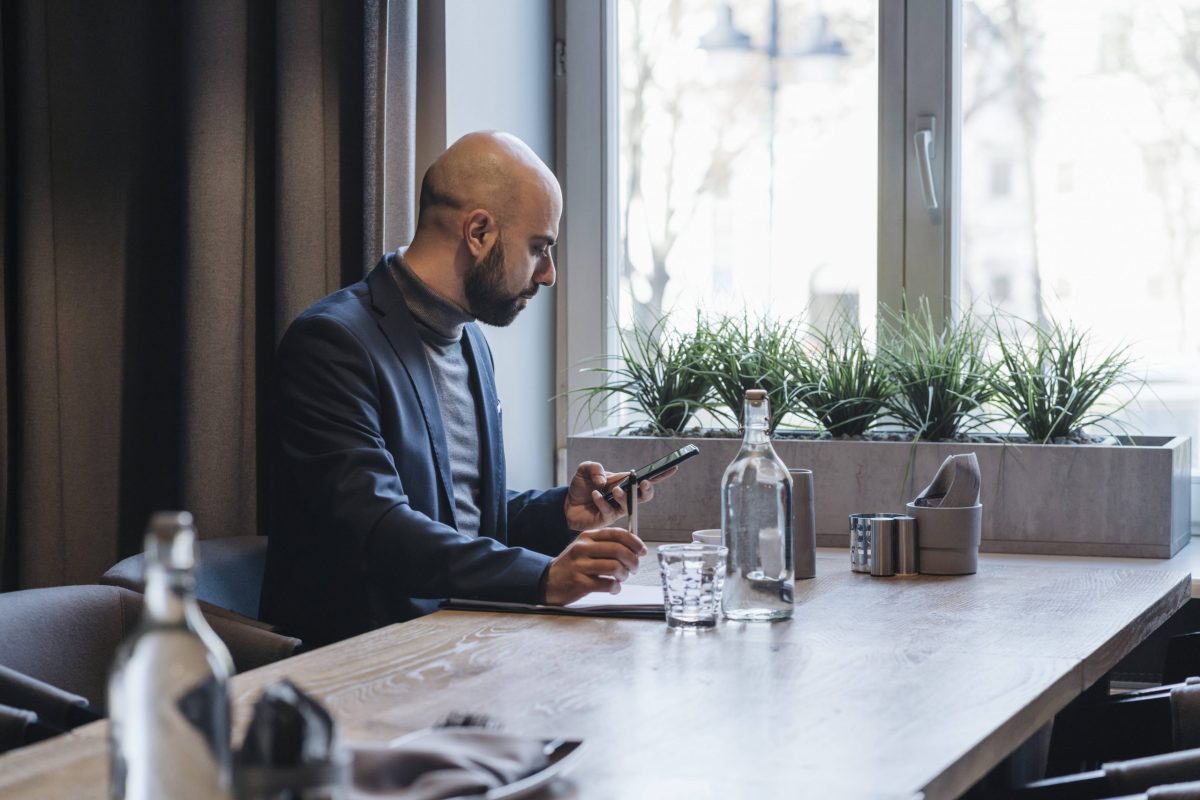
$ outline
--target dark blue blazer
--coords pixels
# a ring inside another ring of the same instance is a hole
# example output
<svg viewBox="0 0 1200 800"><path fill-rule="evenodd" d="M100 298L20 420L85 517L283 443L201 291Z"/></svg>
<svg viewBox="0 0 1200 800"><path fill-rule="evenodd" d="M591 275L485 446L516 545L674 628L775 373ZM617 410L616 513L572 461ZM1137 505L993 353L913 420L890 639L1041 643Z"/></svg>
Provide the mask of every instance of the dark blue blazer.
<svg viewBox="0 0 1200 800"><path fill-rule="evenodd" d="M314 646L430 612L447 596L537 603L541 578L551 559L574 538L564 519L564 488L518 494L506 490L500 403L496 393L490 349L477 325L467 324L463 341L481 426L480 533L478 539L457 532L447 443L433 378L416 325L387 265L388 255L365 279L310 306L289 328L278 348L276 410L279 439L261 617Z"/></svg>

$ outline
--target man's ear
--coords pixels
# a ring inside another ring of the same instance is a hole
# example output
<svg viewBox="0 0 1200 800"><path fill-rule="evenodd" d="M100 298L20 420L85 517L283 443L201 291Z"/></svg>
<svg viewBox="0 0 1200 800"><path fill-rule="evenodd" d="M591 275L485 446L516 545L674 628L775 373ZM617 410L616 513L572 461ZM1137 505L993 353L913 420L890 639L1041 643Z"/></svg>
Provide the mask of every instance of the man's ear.
<svg viewBox="0 0 1200 800"><path fill-rule="evenodd" d="M469 249L473 256L480 257L488 251L492 245L497 231L496 221L486 209L475 209L467 214L463 223L463 236Z"/></svg>

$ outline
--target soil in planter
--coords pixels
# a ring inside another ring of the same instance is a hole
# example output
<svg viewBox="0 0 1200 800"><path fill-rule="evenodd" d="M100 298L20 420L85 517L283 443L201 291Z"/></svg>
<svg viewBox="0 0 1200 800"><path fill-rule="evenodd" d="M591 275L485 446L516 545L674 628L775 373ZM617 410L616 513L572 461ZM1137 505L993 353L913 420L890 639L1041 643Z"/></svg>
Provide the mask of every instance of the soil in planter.
<svg viewBox="0 0 1200 800"><path fill-rule="evenodd" d="M793 440L816 441L820 440L902 442L913 442L914 436L910 431L880 430L856 436L833 436L829 432L812 429L781 429L775 431L773 438L779 440ZM922 440L961 443L1026 444L1030 443L1029 437L1022 434L1005 434L990 432L961 433L950 439ZM1062 445L1091 445L1120 446L1121 442L1116 437L1076 433L1065 437L1056 437L1048 443ZM685 429L677 434L678 438L740 439L742 434L736 430L720 428L697 428ZM661 436L650 425L626 431L621 435L648 437Z"/></svg>

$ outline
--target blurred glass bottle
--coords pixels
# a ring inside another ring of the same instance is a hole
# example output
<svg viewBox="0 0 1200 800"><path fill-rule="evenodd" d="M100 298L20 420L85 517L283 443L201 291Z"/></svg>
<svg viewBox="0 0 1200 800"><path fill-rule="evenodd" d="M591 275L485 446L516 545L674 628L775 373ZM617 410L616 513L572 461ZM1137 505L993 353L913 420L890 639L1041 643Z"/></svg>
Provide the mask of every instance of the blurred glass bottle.
<svg viewBox="0 0 1200 800"><path fill-rule="evenodd" d="M134 800L231 798L231 766L228 680L235 670L229 652L201 614L194 596L194 525L188 512L158 512L151 517L145 540L145 589L143 618L128 638L119 646L109 681L111 797Z"/></svg>
<svg viewBox="0 0 1200 800"><path fill-rule="evenodd" d="M787 468L773 450L769 436L769 404L766 391L755 389L746 391L744 406L744 436L741 448L723 475L721 496L723 541L729 549L728 568L722 599L723 614L727 619L743 621L782 619L792 617L794 600L792 484Z"/></svg>

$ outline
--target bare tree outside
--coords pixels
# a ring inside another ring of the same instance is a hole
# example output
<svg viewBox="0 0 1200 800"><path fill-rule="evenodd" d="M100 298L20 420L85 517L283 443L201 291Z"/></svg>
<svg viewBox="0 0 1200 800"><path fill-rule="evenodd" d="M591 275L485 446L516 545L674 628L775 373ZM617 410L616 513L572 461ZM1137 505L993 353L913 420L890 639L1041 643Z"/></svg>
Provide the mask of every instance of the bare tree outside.
<svg viewBox="0 0 1200 800"><path fill-rule="evenodd" d="M963 55L962 216L962 269L967 297L981 307L997 306L1042 326L1049 316L1090 331L1098 348L1127 344L1148 384L1138 403L1120 414L1133 431L1149 434L1200 433L1200 215L1200 0L1097 0L1081 5L1012 0L970 0L965 7ZM1200 466L1200 448L1192 448L1196 464Z"/></svg>
<svg viewBox="0 0 1200 800"><path fill-rule="evenodd" d="M1024 303L1007 304L1008 297L992 297L993 304L1020 312L1031 311L1030 318L1042 330L1047 324L1039 262L1035 153L1042 100L1038 90L1039 76L1037 61L1040 38L1037 31L1026 18L1021 0L1004 0L998 3L994 2L969 2L965 8L965 39L973 44L978 57L972 61L967 80L971 82L971 90L965 94L962 123L965 131L973 125L988 125L990 115L1005 115L1015 119L1019 133L1017 152L1012 154L1020 165L1024 218L1021 232L1028 240L1026 259L1029 277L1029 292ZM968 228L975 222L967 216L962 224Z"/></svg>
<svg viewBox="0 0 1200 800"><path fill-rule="evenodd" d="M621 279L631 287L632 324L650 331L664 315L664 296L670 277L666 264L679 239L693 219L700 201L711 193L728 193L729 171L737 148L727 143L729 127L711 123L736 116L742 89L749 79L746 75L734 76L733 84L715 88L701 76L680 70L672 48L663 44L686 42L684 30L685 14L695 15L700 4L671 0L665 3L624 2L620 8L628 22L622 26L621 79L623 119L622 128L623 205ZM630 249L634 214L639 215L647 239L649 258L635 259ZM681 159L681 139L705 139L699 158ZM664 146L665 157L647 157L647 138L657 137ZM708 102L712 118L707 121L688 114L687 108ZM648 198L647 186L656 186L656 197Z"/></svg>
<svg viewBox="0 0 1200 800"><path fill-rule="evenodd" d="M731 4L709 0L624 0L619 5L621 113L621 325L648 328L666 314L686 327L698 307L721 313L751 312L791 318L802 315L816 296L848 297L857 309L861 284L868 286L873 307L876 75L873 6L846 0L817 4L808 0L745 0Z"/></svg>

